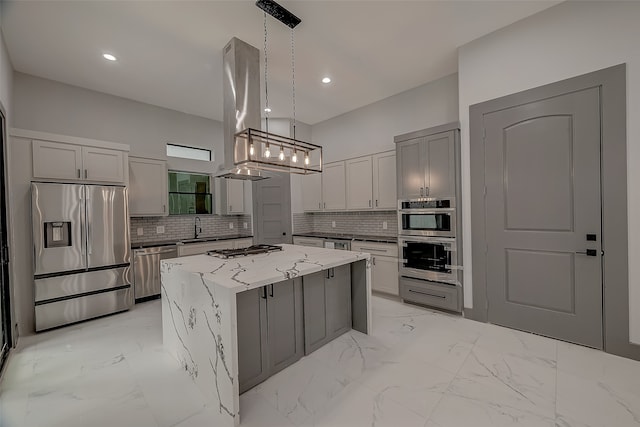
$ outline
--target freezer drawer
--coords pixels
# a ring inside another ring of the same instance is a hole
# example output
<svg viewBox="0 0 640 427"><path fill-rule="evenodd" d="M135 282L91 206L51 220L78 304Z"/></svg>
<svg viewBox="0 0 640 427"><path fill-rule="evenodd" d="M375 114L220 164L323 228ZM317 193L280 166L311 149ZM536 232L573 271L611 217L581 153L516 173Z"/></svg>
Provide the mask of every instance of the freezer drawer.
<svg viewBox="0 0 640 427"><path fill-rule="evenodd" d="M457 285L453 285L403 277L400 277L400 294L401 298L407 301L414 302L451 311L461 312L462 306L461 287Z"/></svg>
<svg viewBox="0 0 640 427"><path fill-rule="evenodd" d="M94 271L65 275L34 280L35 288L35 301L36 303L48 300L82 294L129 285L131 284L131 267L124 267Z"/></svg>
<svg viewBox="0 0 640 427"><path fill-rule="evenodd" d="M157 295L160 295L161 289L160 266L160 261L164 259L177 258L178 254L176 246L151 247L134 251L134 277L135 299L137 300Z"/></svg>
<svg viewBox="0 0 640 427"><path fill-rule="evenodd" d="M35 306L35 313L36 331L40 331L117 312L128 310L133 305L133 300L132 287L110 291L38 305Z"/></svg>

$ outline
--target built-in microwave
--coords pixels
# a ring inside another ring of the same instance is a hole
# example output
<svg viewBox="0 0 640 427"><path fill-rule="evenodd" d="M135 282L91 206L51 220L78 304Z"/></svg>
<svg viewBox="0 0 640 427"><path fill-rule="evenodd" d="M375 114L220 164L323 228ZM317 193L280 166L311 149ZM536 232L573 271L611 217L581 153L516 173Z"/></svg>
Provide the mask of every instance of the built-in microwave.
<svg viewBox="0 0 640 427"><path fill-rule="evenodd" d="M445 237L456 237L456 217L455 200L451 198L445 199L432 199L398 200L398 234L408 236Z"/></svg>
<svg viewBox="0 0 640 427"><path fill-rule="evenodd" d="M456 243L456 239L452 238L417 237L404 237L400 236L398 240L401 259L399 270L401 276L446 283L451 284L460 284L459 274L460 268L457 263L458 257Z"/></svg>

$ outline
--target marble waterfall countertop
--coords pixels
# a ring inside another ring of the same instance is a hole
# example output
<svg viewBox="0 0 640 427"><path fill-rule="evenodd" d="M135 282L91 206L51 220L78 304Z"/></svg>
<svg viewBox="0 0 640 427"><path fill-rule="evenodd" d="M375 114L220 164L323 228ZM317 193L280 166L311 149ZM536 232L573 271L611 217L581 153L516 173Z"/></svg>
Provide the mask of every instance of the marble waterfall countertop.
<svg viewBox="0 0 640 427"><path fill-rule="evenodd" d="M177 265L183 271L200 274L206 280L237 293L249 290L270 284L313 273L342 265L370 258L368 253L299 246L281 243L282 251L274 251L269 253L224 259L214 255L198 255L165 260L161 261L167 264L168 270Z"/></svg>
<svg viewBox="0 0 640 427"><path fill-rule="evenodd" d="M371 329L371 270L370 255L365 253L282 244L283 250L262 254L223 259L215 256L201 255L188 256L161 261L161 279L163 346L173 356L198 386L213 409L214 421L211 425L218 427L234 427L241 423L238 377L238 316L237 299L242 292L346 264L351 264L352 316L352 328L368 334Z"/></svg>

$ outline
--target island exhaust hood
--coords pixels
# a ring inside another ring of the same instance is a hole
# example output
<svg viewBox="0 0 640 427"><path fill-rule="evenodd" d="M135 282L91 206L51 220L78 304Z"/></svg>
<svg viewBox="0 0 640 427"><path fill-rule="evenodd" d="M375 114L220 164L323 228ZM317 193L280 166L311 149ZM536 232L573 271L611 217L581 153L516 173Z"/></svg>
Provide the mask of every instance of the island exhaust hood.
<svg viewBox="0 0 640 427"><path fill-rule="evenodd" d="M223 120L224 142L224 163L216 175L217 177L254 180L268 178L262 171L270 171L303 174L317 173L322 171L322 147L292 138L261 131L261 115L259 59L259 50L234 36L223 49Z"/></svg>

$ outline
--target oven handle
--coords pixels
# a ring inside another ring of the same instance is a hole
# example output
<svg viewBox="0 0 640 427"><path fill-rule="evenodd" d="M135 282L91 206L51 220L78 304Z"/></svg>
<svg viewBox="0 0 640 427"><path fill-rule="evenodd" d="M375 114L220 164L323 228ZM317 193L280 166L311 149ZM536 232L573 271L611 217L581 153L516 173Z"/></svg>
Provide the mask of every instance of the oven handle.
<svg viewBox="0 0 640 427"><path fill-rule="evenodd" d="M445 268L451 270L463 270L463 266L457 265L446 265L445 263Z"/></svg>
<svg viewBox="0 0 640 427"><path fill-rule="evenodd" d="M456 245L455 238L447 238L427 237L421 238L415 237L407 238L401 237L398 241L400 245L406 247L406 242L423 243L437 243L449 245L449 249L452 251L456 251Z"/></svg>
<svg viewBox="0 0 640 427"><path fill-rule="evenodd" d="M398 212L400 214L449 214L454 214L456 210L455 208L442 208L438 209L399 209Z"/></svg>

